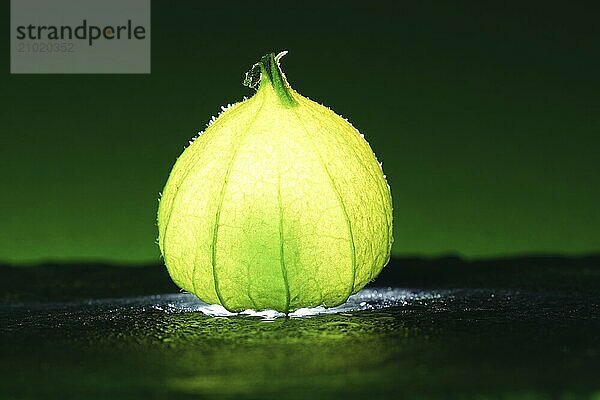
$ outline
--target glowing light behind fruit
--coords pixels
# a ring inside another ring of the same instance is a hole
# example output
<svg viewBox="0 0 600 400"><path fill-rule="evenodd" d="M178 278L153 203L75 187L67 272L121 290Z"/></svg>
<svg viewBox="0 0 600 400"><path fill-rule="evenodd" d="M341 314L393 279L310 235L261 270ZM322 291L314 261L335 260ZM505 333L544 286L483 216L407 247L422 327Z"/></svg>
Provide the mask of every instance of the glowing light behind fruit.
<svg viewBox="0 0 600 400"><path fill-rule="evenodd" d="M272 55L263 57L260 64L262 76L260 87L252 98L227 109L185 151L174 167L165 188L158 215L159 243L170 273L176 283L209 303L218 303L231 310L260 309L294 310L303 307L340 304L378 275L389 258L392 241L392 213L390 192L377 159L361 134L346 121L327 108L303 97L288 87Z"/></svg>
<svg viewBox="0 0 600 400"><path fill-rule="evenodd" d="M0 109L1 133L0 262L34 263L46 260L102 260L115 263L159 263L154 220L158 195L175 160L189 140L227 103L243 99L240 84L248 61L277 47L293 51L284 65L295 89L329 106L367 134L369 143L382 162L393 190L395 230L394 255L437 255L451 252L476 257L548 252L579 254L599 251L600 187L597 182L600 141L598 24L590 7L567 7L552 3L520 2L505 7L457 6L448 2L348 2L341 8L334 2L314 2L320 12L281 1L261 8L235 2L195 2L191 7L152 2L152 74L145 76L101 75L29 76L9 75L7 63L0 75ZM9 21L9 7L2 7L0 13ZM7 41L2 49L8 55Z"/></svg>

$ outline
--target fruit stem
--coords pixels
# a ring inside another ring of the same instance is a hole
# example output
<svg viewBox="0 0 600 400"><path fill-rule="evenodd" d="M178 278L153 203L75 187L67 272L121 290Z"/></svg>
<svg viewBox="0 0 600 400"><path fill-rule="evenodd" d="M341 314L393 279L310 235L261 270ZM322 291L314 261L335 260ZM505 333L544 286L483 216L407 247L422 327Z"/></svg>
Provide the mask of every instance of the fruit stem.
<svg viewBox="0 0 600 400"><path fill-rule="evenodd" d="M294 107L299 103L292 97L291 88L286 78L279 65L279 61L288 51L283 51L277 55L270 53L261 57L260 61L253 66L251 70L246 73L246 77L244 81L244 85L254 88L259 90L269 84L271 85L282 105L289 107Z"/></svg>

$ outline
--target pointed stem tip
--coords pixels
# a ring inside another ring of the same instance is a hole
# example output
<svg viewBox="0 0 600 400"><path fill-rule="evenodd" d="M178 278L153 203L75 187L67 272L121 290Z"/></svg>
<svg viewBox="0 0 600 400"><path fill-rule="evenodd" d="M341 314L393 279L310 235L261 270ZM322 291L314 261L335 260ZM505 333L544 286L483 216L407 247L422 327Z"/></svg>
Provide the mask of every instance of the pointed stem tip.
<svg viewBox="0 0 600 400"><path fill-rule="evenodd" d="M243 84L257 90L266 85L271 85L277 96L282 104L287 107L294 107L299 103L292 97L291 90L286 78L279 65L279 61L288 51L283 51L278 54L271 53L263 56L258 63L254 64L252 68L246 74Z"/></svg>

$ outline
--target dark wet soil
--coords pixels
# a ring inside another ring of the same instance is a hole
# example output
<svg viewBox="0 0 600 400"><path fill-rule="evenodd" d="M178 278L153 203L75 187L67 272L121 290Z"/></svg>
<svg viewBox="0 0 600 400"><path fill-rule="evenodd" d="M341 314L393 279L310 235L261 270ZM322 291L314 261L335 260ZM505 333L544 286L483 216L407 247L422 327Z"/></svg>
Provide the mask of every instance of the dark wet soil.
<svg viewBox="0 0 600 400"><path fill-rule="evenodd" d="M206 305L175 289L161 267L124 268L95 265L51 265L24 268L2 267L0 289L0 399L84 399L239 398L243 399L306 398L543 399L600 399L600 264L596 258L567 259L539 257L535 258L468 263L454 258L434 260L395 260L372 286L380 289L334 313L323 313L309 317L264 319L257 316L213 317Z"/></svg>

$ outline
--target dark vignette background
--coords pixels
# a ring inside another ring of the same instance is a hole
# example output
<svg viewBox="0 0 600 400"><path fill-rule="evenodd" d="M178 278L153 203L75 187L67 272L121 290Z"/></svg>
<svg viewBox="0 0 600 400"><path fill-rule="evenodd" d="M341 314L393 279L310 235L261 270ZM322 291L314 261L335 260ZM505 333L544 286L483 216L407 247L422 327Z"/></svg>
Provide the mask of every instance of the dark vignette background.
<svg viewBox="0 0 600 400"><path fill-rule="evenodd" d="M151 75L9 75L8 36L1 42L0 99L1 139L0 262L23 263L88 260L121 263L157 263L155 215L159 193L177 156L193 135L224 105L252 93L241 85L244 73L262 54L275 50L290 50L282 65L294 89L348 117L365 136L384 165L394 196L395 238L394 255L436 255L452 252L469 257L547 253L582 254L600 250L600 190L598 186L600 111L600 65L598 12L593 3L525 1L492 2L468 1L262 2L154 1L152 5L152 71ZM9 30L9 2L1 7L6 34Z"/></svg>

